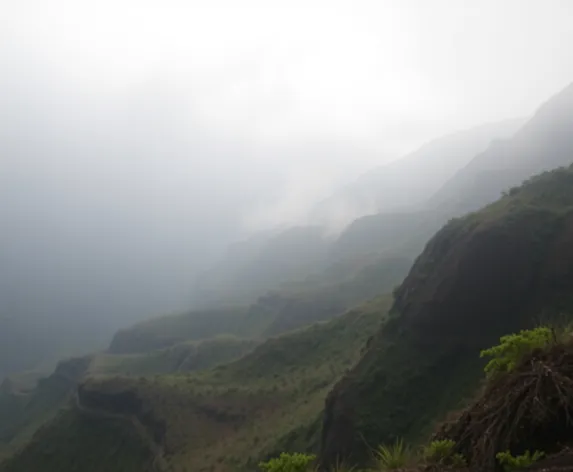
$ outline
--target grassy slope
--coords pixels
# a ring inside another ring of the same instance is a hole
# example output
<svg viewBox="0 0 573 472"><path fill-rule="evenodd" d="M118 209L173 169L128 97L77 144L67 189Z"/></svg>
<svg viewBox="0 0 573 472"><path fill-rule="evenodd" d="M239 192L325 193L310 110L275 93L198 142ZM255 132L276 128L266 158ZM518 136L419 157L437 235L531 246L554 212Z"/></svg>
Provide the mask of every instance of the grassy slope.
<svg viewBox="0 0 573 472"><path fill-rule="evenodd" d="M60 412L55 421L58 427L54 428L49 424L40 429L25 450L0 465L1 472L17 472L38 470L44 472L100 472L117 470L123 472L155 472L159 470L154 464L154 455L135 429L126 420L110 418L103 422L98 416L79 415L70 410Z"/></svg>
<svg viewBox="0 0 573 472"><path fill-rule="evenodd" d="M328 399L323 431L322 458L325 462L335 461L338 456L352 456L359 461L364 459L366 452L365 442L375 445L401 435L413 441L424 436L434 421L472 392L481 376L480 349L494 344L499 336L533 324L532 315L556 313L565 308L572 309L573 276L573 168L542 174L481 211L450 222L430 242L397 292L391 319L378 334L357 366L337 385Z"/></svg>
<svg viewBox="0 0 573 472"><path fill-rule="evenodd" d="M28 382L7 382L0 396L0 459L7 457L26 444L39 427L54 417L59 409L67 405L79 382L85 377L117 374L138 376L203 370L238 358L253 350L257 343L228 336L221 336L207 340L184 342L171 347L139 354L127 354L123 355L103 353L81 358L76 358L61 362L55 372L47 378L40 380L36 389L21 389L28 386Z"/></svg>
<svg viewBox="0 0 573 472"><path fill-rule="evenodd" d="M229 335L221 335L213 338L196 341L186 341L166 348L154 350L142 353L124 354L101 353L95 356L88 370L88 375L105 375L110 374L133 375L149 375L192 371L208 369L222 363L228 362L246 354L257 346L257 341L242 339Z"/></svg>
<svg viewBox="0 0 573 472"><path fill-rule="evenodd" d="M384 293L390 292L405 276L412 263L412 258L405 256L371 256L354 264L339 264L302 282L289 284L261 297L251 306L193 311L182 314L159 317L141 323L117 333L110 346L110 354L131 354L147 352L176 345L184 342L211 338L218 335L230 335L252 340L260 340L321 321L329 320L351 308Z"/></svg>
<svg viewBox="0 0 573 472"><path fill-rule="evenodd" d="M117 413L127 416L133 424L143 425L147 432L162 447L164 459L174 471L201 471L205 470L228 471L247 470L261 458L285 449L318 450L320 419L325 397L332 386L358 359L366 341L377 329L390 304L389 298L385 297L353 310L332 321L311 326L267 341L239 360L204 372L156 376L147 378L119 377L88 380L81 389L80 404L89 411L97 432L105 430L110 438L115 435ZM2 472L17 470L25 465L27 471L76 471L63 464L82 464L84 451L90 455L88 444L96 440L83 425L85 411L73 410L49 424L20 455L16 456ZM129 463L146 463L145 442L140 440L138 446L126 446L124 453L134 457L120 457ZM76 447L65 447L49 438L66 436L70 420L79 430ZM118 454L112 440L109 444L99 438L98 454L108 457ZM128 472L136 469L120 468L109 462L105 472ZM53 443L54 453L48 459L38 453ZM133 437L137 429L132 426L130 434L119 428L117 435ZM92 418L95 410L100 420Z"/></svg>
<svg viewBox="0 0 573 472"><path fill-rule="evenodd" d="M119 333L112 343L110 351L91 356L86 375L94 376L111 374L141 376L201 370L238 358L250 351L265 338L341 314L349 307L391 289L406 272L410 264L409 258L389 257L357 264L353 270L337 270L335 280L326 275L317 277L308 283L285 289L279 293L261 297L257 303L248 308L231 308L201 311L149 320ZM0 430L0 457L22 446L43 423L53 417L57 410L65 404L78 379L59 384L54 393L49 389L37 389L24 395L12 395L0 392L0 411L6 411ZM234 333L203 339L220 332ZM258 340L241 338L236 336L249 336Z"/></svg>
<svg viewBox="0 0 573 472"><path fill-rule="evenodd" d="M217 309L201 310L175 315L168 315L151 319L137 324L132 327L120 331L114 336L109 349L111 353L121 354L145 352L168 347L187 341L194 341L211 338L221 334L225 334L243 337L255 337L263 328L258 325L260 321L264 321L264 314L253 314L245 307L229 307Z"/></svg>
<svg viewBox="0 0 573 472"><path fill-rule="evenodd" d="M269 298L274 298L274 314L263 335L270 336L286 332L315 322L328 320L381 294L390 292L405 276L412 263L412 259L405 256L371 256L367 262L356 263L358 267L353 270L349 267L340 268L337 275L338 279L329 280L330 272L324 272L317 276L283 289L279 293L270 294Z"/></svg>

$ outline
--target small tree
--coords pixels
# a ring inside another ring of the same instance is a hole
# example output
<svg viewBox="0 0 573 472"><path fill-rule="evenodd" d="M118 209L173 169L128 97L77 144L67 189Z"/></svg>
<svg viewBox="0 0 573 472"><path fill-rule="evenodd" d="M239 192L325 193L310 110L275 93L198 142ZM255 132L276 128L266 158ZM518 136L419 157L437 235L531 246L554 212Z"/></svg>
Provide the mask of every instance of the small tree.
<svg viewBox="0 0 573 472"><path fill-rule="evenodd" d="M494 376L500 373L508 372L512 371L523 357L535 349L544 347L554 339L555 335L552 329L544 326L529 330L523 330L518 333L508 335L500 337L500 344L480 352L480 357L493 357L485 367L484 370L488 377Z"/></svg>
<svg viewBox="0 0 573 472"><path fill-rule="evenodd" d="M447 439L442 440L434 440L429 445L424 447L423 452L423 457L425 462L430 465L452 466L460 468L465 466L466 462L464 456L460 453L453 452L456 444L453 440Z"/></svg>

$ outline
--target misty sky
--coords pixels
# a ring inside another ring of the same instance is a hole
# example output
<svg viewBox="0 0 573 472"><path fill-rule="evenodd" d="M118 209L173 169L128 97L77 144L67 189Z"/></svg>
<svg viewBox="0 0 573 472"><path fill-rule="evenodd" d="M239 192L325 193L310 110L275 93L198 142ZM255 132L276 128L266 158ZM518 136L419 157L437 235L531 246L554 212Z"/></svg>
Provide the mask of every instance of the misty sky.
<svg viewBox="0 0 573 472"><path fill-rule="evenodd" d="M573 80L573 60L567 46L573 41L572 6L567 0L441 1L247 1L51 1L3 0L0 21L0 40L3 108L12 122L14 108L19 109L24 130L28 120L45 121L61 133L83 131L92 142L106 139L121 126L129 130L115 139L149 150L149 140L155 140L153 157L164 172L208 172L275 173L280 168L281 210L288 212L288 205L300 207L296 194L312 199L328 192L333 182L414 148L432 137L481 123L531 114L535 106ZM237 152L186 152L195 134L221 148L224 142ZM172 151L180 152L184 157L171 163ZM107 150L96 159L113 161ZM296 219L299 207L286 217ZM332 148L345 150L334 155Z"/></svg>
<svg viewBox="0 0 573 472"><path fill-rule="evenodd" d="M254 1L86 0L60 1L0 0L0 251L5 311L40 311L93 314L117 318L177 309L189 302L189 287L194 276L231 241L255 230L302 221L311 204L364 171L415 148L427 140L452 131L492 121L530 115L539 104L573 81L573 3L567 0L490 0Z"/></svg>

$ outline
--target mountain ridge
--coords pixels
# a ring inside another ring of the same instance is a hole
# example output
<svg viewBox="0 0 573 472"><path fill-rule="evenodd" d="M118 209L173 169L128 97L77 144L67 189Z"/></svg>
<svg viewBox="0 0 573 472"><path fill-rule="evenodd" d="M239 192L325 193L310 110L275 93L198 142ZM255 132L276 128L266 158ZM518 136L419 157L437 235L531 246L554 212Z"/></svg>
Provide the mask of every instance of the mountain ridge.
<svg viewBox="0 0 573 472"><path fill-rule="evenodd" d="M363 444L389 443L397 436L419 441L438 419L477 388L483 365L479 358L479 351L491 345L502 335L532 326L536 315L557 315L564 309L573 309L571 290L573 284L573 166L542 174L528 181L505 197L477 212L451 221L431 239L404 281L396 291L391 320L379 331L367 352L351 371L333 390L328 398L323 428L321 456L323 463L331 464L340 459L350 458L360 462L367 453ZM418 396L421 388L425 397Z"/></svg>
<svg viewBox="0 0 573 472"><path fill-rule="evenodd" d="M400 436L417 444L427 436L435 422L472 395L479 384L483 365L478 352L496 342L499 336L534 325L536 316L552 316L573 307L573 165L542 173L521 184L515 182L532 170L572 160L573 138L568 131L573 119L573 87L549 100L514 138L495 144L473 159L469 175L476 185L461 185L463 191L438 210L405 215L402 227L394 225L403 213L374 215L356 221L340 238L343 248L333 243L305 262L312 266L326 259L330 262L310 275L289 253L272 255L268 261L273 285L281 278L281 260L296 267L277 287L262 290L255 302L235 307L211 308L148 321L120 332L97 366L89 359L86 376L67 382L62 394L48 409L52 415L79 383L77 400L45 424L15 455L0 464L0 472L39 471L70 472L91 472L85 460L105 456L106 472L151 472L157 464L157 456L176 469L229 471L250 470L261 460L283 451L318 452L321 465L329 466L345 458L362 465L369 460L369 445L389 443ZM193 355L197 342L218 349L231 344L230 357L181 369L183 357ZM466 206L479 205L481 199L497 201L460 218ZM525 148L524 166L511 167ZM123 412L137 423L114 421ZM230 335L223 347L214 340L222 334ZM482 165L493 160L500 166L499 172ZM364 300L392 291L394 299L387 295L364 304ZM12 389L5 385L0 396L0 403ZM300 250L304 260L312 244ZM483 178L488 171L499 178ZM310 240L320 241L313 232Z"/></svg>

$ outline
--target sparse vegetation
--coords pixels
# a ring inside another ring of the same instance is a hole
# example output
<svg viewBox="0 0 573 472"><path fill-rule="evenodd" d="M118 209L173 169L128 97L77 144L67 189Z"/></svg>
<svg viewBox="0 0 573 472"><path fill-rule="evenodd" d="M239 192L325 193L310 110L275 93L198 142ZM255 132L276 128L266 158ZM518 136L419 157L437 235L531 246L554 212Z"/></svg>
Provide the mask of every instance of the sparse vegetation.
<svg viewBox="0 0 573 472"><path fill-rule="evenodd" d="M279 457L271 459L266 462L262 462L258 465L262 471L269 472L305 472L310 470L312 462L316 459L315 455L299 453L281 453Z"/></svg>
<svg viewBox="0 0 573 472"><path fill-rule="evenodd" d="M381 445L375 450L374 455L377 467L378 470L382 472L390 471L394 471L402 469L408 465L411 465L413 457L410 447L400 438L393 443L388 445Z"/></svg>
<svg viewBox="0 0 573 472"><path fill-rule="evenodd" d="M437 465L450 466L460 468L466 466L466 461L463 455L454 451L455 445L455 441L448 439L444 439L440 440L436 440L429 442L431 443L423 448L423 458L426 463L430 465Z"/></svg>
<svg viewBox="0 0 573 472"><path fill-rule="evenodd" d="M514 456L508 451L500 452L495 455L499 463L503 468L505 472L512 472L517 470L521 470L530 466L545 456L544 452L536 450L533 454L528 450L520 455Z"/></svg>

